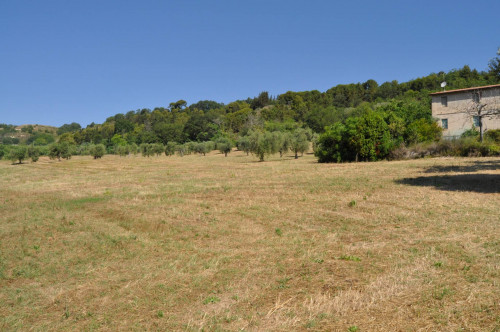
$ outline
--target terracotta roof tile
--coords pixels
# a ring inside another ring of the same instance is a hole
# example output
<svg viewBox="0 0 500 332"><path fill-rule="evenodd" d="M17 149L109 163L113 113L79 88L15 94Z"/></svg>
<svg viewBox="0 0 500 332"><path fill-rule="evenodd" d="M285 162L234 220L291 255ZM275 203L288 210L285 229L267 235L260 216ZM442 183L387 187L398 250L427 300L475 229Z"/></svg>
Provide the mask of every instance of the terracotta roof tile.
<svg viewBox="0 0 500 332"><path fill-rule="evenodd" d="M432 93L429 94L431 95L439 95L453 93L468 91L480 90L485 89L500 87L500 84L495 84L497 85L492 85L477 87L466 88L460 89L451 90L438 92Z"/></svg>

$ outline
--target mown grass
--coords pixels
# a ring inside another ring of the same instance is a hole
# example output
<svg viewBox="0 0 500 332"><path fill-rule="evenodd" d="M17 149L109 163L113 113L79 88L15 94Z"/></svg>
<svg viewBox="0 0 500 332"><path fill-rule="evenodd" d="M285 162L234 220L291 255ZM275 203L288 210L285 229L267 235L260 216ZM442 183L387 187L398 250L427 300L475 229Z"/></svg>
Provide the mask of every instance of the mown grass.
<svg viewBox="0 0 500 332"><path fill-rule="evenodd" d="M226 158L222 155L147 158L106 156L101 160L79 157L59 162L42 158L39 162L14 166L4 160L0 164L0 330L293 330L386 331L390 330L495 331L500 329L500 158L472 159L451 158L352 164L318 164L310 154L296 160L291 156L259 163L239 152L234 152Z"/></svg>

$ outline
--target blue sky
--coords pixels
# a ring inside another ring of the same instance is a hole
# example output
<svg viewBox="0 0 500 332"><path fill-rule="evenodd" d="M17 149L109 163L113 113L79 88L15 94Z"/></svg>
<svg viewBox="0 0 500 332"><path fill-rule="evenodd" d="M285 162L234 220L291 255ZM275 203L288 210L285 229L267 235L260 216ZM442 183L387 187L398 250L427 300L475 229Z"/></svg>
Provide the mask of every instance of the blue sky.
<svg viewBox="0 0 500 332"><path fill-rule="evenodd" d="M64 0L54 1L1 0L0 5L0 123L60 125L78 121L83 127L92 122L101 123L109 116L141 108L165 106L182 98L190 104L207 99L225 103L256 96L263 90L275 95L289 91L326 90L335 85L353 83L374 79L380 83L393 80L402 82L436 72L459 68L466 64L479 70L484 70L500 45L500 1L369 1L220 0L206 1L183 0L159 1Z"/></svg>

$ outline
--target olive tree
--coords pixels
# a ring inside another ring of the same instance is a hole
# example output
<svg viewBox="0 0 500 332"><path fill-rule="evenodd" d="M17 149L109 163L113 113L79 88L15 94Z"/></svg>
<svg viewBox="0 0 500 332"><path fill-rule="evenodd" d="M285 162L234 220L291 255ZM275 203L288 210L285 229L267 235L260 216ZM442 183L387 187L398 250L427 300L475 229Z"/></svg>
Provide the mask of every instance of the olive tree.
<svg viewBox="0 0 500 332"><path fill-rule="evenodd" d="M217 149L222 153L224 153L225 157L227 157L227 154L231 152L233 145L231 141L227 138L219 138L221 139L217 140L216 145Z"/></svg>
<svg viewBox="0 0 500 332"><path fill-rule="evenodd" d="M32 161L33 162L37 162L39 158L40 154L40 148L32 145L30 146L29 146L27 151L29 159L30 157Z"/></svg>
<svg viewBox="0 0 500 332"><path fill-rule="evenodd" d="M176 151L177 143L172 141L170 141L166 144L165 149L165 151L164 152L166 156L170 156L174 155Z"/></svg>
<svg viewBox="0 0 500 332"><path fill-rule="evenodd" d="M60 162L61 158L68 159L72 158L71 157L70 145L66 142L61 142L59 143L55 143L50 146L48 155L50 159L55 159L57 158Z"/></svg>
<svg viewBox="0 0 500 332"><path fill-rule="evenodd" d="M267 131L256 131L251 133L249 138L250 144L250 148L251 152L257 156L260 161L264 161L265 157L274 154L278 152L278 145L276 140L276 136L271 133Z"/></svg>
<svg viewBox="0 0 500 332"><path fill-rule="evenodd" d="M28 150L26 146L18 146L11 148L11 149L9 153L9 158L14 164L17 160L19 164L22 164L22 161L28 157Z"/></svg>
<svg viewBox="0 0 500 332"><path fill-rule="evenodd" d="M103 157L106 152L106 149L104 145L102 144L95 144L97 145L92 145L89 149L90 155L93 156L94 159L99 159Z"/></svg>
<svg viewBox="0 0 500 332"><path fill-rule="evenodd" d="M298 159L298 153L302 154L308 150L309 148L308 132L304 129L300 128L294 131L291 136L290 147L290 149L294 152L295 156L295 159Z"/></svg>
<svg viewBox="0 0 500 332"><path fill-rule="evenodd" d="M236 143L237 149L244 152L248 155L251 151L251 148L250 141L248 136L241 136Z"/></svg>

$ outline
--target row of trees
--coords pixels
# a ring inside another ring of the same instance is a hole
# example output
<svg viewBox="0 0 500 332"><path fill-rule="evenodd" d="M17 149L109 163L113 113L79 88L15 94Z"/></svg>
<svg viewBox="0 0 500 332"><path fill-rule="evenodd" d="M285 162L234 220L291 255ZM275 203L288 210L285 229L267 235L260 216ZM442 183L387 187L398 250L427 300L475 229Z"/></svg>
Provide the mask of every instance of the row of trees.
<svg viewBox="0 0 500 332"><path fill-rule="evenodd" d="M55 143L45 147L41 147L33 145L28 146L22 145L9 147L7 153L4 146L0 145L0 158L5 155L14 162L22 163L25 159L31 158L32 162L36 162L40 155L46 155L53 159L69 159L74 155L89 155L97 159L108 153L112 153L122 156L135 155L140 153L143 157L159 156L163 154L170 156L175 154L182 156L196 153L204 156L214 150L218 150L227 157L235 146L248 154L252 153L262 161L268 156L279 153L281 157L289 151L293 152L296 158L309 150L310 142L316 139L318 135L309 130L299 128L292 131L254 131L245 136L240 137L236 142L226 137L222 137L215 141L178 143L174 142L169 142L165 145L158 143L129 144L125 143L117 145L110 149L103 144L87 144L77 145L66 142Z"/></svg>

